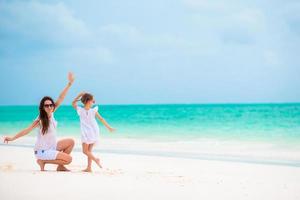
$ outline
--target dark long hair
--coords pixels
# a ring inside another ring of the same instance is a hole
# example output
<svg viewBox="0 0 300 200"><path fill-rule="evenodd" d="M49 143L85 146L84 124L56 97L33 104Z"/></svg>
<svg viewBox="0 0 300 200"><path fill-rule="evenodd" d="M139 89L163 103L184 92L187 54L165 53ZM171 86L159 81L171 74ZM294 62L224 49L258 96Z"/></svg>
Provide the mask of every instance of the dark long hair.
<svg viewBox="0 0 300 200"><path fill-rule="evenodd" d="M54 106L54 110L55 108L55 104L52 98L48 96L46 96L42 98L40 102L39 109L39 118L41 122L42 126L42 134L45 134L47 131L49 127L49 118L46 111L44 109L44 105L45 101L50 100Z"/></svg>

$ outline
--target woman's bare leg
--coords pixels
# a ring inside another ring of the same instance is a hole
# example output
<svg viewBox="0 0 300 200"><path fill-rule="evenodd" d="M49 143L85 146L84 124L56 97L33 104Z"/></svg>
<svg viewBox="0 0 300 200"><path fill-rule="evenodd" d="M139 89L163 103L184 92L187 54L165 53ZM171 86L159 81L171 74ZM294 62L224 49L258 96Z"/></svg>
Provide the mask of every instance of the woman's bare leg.
<svg viewBox="0 0 300 200"><path fill-rule="evenodd" d="M45 163L43 160L37 159L37 163L40 167L40 170L43 171L44 171Z"/></svg>
<svg viewBox="0 0 300 200"><path fill-rule="evenodd" d="M70 154L72 151L75 143L73 139L67 138L69 139L63 139L57 142L57 147L55 148L59 151L61 151L66 154ZM57 171L70 171L63 165L65 164L59 164L57 168Z"/></svg>
<svg viewBox="0 0 300 200"><path fill-rule="evenodd" d="M38 159L37 162L39 164L41 171L44 171L45 164L56 164L60 166L66 165L71 163L72 161L72 157L68 154L61 152L60 151L57 155L56 160L42 160ZM69 171L67 170L56 170L59 171Z"/></svg>

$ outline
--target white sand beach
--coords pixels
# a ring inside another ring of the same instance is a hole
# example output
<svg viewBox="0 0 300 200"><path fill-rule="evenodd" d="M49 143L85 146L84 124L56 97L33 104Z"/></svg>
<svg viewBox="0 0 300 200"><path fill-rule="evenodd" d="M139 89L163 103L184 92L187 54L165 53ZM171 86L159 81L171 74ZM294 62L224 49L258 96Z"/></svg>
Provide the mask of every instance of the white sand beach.
<svg viewBox="0 0 300 200"><path fill-rule="evenodd" d="M74 160L68 167L72 172L56 172L54 165L46 165L46 172L40 172L33 155L32 148L19 146L5 145L0 145L0 187L1 199L6 200L28 199L32 200L39 199L49 200L65 198L74 200L87 198L96 199L171 199L211 199L240 199L300 200L300 167L281 164L275 164L248 162L240 162L218 158L210 159L174 157L166 155L162 156L151 154L147 155L130 153L95 152L101 158L103 169L93 166L93 173L80 172L86 165L86 158L80 151L80 147L77 143L75 150L72 154ZM149 150L145 147L141 152ZM105 141L107 146L115 144L109 144ZM130 143L127 148L130 149Z"/></svg>

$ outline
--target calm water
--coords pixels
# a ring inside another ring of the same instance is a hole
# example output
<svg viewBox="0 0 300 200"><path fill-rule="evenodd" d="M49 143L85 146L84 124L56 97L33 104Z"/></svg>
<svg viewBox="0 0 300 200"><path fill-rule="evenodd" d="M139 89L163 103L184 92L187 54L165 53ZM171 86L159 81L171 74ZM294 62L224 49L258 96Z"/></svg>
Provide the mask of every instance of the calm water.
<svg viewBox="0 0 300 200"><path fill-rule="evenodd" d="M183 140L205 139L242 140L277 142L289 144L300 144L300 104L224 104L198 105L124 105L120 106L114 105L99 106L100 113L107 121L112 126L117 129L116 133L110 135L103 125L100 126L102 136L142 139ZM38 114L38 106L0 106L0 135L12 134L28 126ZM71 135L75 137L80 136L79 119L74 109L70 106L61 106L55 114L58 124L59 135Z"/></svg>

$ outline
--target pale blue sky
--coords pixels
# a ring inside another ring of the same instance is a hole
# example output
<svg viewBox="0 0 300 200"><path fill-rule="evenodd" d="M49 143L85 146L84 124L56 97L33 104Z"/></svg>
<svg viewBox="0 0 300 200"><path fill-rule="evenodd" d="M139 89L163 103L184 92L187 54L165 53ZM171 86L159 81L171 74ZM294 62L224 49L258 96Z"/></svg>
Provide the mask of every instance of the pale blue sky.
<svg viewBox="0 0 300 200"><path fill-rule="evenodd" d="M163 0L141 1L137 0L85 1L68 0L64 1L9 1L1 0L0 5L0 84L1 93L0 105L15 104L38 104L42 96L49 95L56 98L67 82L66 77L68 70L74 71L77 78L64 104L68 104L77 93L83 90L94 94L99 104L195 103L300 102L300 2L296 0L246 0L242 1L232 0Z"/></svg>

